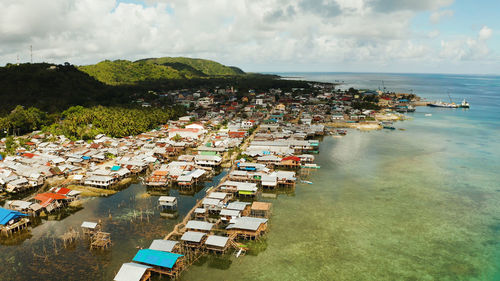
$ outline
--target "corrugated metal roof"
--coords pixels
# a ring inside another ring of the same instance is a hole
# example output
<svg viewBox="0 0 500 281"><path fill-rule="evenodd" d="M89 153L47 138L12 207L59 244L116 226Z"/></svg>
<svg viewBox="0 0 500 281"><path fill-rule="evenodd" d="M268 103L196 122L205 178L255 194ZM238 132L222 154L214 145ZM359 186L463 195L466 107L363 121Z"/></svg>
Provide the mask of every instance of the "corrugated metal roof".
<svg viewBox="0 0 500 281"><path fill-rule="evenodd" d="M172 268L176 263L178 258L182 257L183 255L167 252L149 249L143 249L138 251L138 252L133 259L133 261L167 268Z"/></svg>
<svg viewBox="0 0 500 281"><path fill-rule="evenodd" d="M208 231L211 230L214 224L202 221L189 220L185 227L188 229L192 229Z"/></svg>
<svg viewBox="0 0 500 281"><path fill-rule="evenodd" d="M221 247L225 247L229 239L229 238L224 236L210 235L205 242L206 245Z"/></svg>
<svg viewBox="0 0 500 281"><path fill-rule="evenodd" d="M170 240L156 239L158 240L153 240L153 241L150 246L149 249L163 251L168 252L172 252L172 251L176 244L180 243L179 242Z"/></svg>
<svg viewBox="0 0 500 281"><path fill-rule="evenodd" d="M243 202L236 201L234 202L229 203L227 207L225 208L232 210L236 210L240 211L244 210L246 206L250 204L251 203Z"/></svg>
<svg viewBox="0 0 500 281"><path fill-rule="evenodd" d="M200 242L202 239L206 234L201 232L189 231L183 234L181 238L182 241L195 242Z"/></svg>
<svg viewBox="0 0 500 281"><path fill-rule="evenodd" d="M238 229L249 230L253 231L257 230L262 223L266 223L268 219L249 217L241 217L237 219L235 219L235 223L229 225L226 229Z"/></svg>
<svg viewBox="0 0 500 281"><path fill-rule="evenodd" d="M10 220L15 219L21 217L27 216L26 214L16 211L3 208L0 208L0 225L6 225Z"/></svg>
<svg viewBox="0 0 500 281"><path fill-rule="evenodd" d="M147 269L151 268L150 266L134 263L124 263L121 267L119 271L113 280L116 281L140 281Z"/></svg>
<svg viewBox="0 0 500 281"><path fill-rule="evenodd" d="M81 226L81 227L86 228L94 229L97 225L98 224L94 222L90 222L84 221Z"/></svg>

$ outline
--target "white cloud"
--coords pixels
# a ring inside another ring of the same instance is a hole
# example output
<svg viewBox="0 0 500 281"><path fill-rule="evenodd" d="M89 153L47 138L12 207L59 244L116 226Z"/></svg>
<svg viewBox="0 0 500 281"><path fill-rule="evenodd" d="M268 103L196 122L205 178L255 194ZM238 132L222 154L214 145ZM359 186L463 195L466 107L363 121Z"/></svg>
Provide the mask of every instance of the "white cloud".
<svg viewBox="0 0 500 281"><path fill-rule="evenodd" d="M472 60L481 61L490 59L491 51L487 44L487 40L492 36L492 30L486 26L483 26L479 32L477 38L473 38L467 37L449 41L441 41L441 50L440 54L442 58L458 61L470 61Z"/></svg>
<svg viewBox="0 0 500 281"><path fill-rule="evenodd" d="M439 23L441 19L449 17L451 17L454 15L454 11L452 10L443 10L439 11L436 11L432 13L431 12L430 19L431 23L435 24Z"/></svg>
<svg viewBox="0 0 500 281"><path fill-rule="evenodd" d="M428 34L419 35L412 30L412 20L419 11L437 11L451 4L452 0L278 0L218 0L210 1L188 0L146 0L144 5L129 3L119 3L114 0L18 0L0 2L0 64L14 61L19 53L22 61L27 61L29 45L33 45L35 61L68 62L79 64L94 63L100 60L124 58L133 60L146 57L167 56L187 56L208 58L232 65L249 66L255 70L300 70L301 65L319 65L325 67L332 65L378 65L385 64L392 65L396 62L424 62L457 56L456 47L452 42L444 42L441 48L432 47L430 40L439 36L439 31L433 31ZM492 30L484 26L477 41L484 41L491 36ZM435 17L441 18L449 13L445 10ZM442 53L456 54L451 57ZM295 69L283 69L291 66Z"/></svg>
<svg viewBox="0 0 500 281"><path fill-rule="evenodd" d="M493 31L492 29L486 26L483 26L480 31L479 34L479 39L481 40L485 40L489 39L492 35Z"/></svg>

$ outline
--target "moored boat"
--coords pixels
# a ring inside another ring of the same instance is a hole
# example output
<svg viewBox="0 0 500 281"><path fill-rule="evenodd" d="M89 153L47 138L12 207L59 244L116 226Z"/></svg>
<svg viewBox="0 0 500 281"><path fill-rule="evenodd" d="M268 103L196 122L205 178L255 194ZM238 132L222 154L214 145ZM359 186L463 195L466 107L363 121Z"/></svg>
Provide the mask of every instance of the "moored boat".
<svg viewBox="0 0 500 281"><path fill-rule="evenodd" d="M470 108L470 104L464 99L459 106L461 108Z"/></svg>

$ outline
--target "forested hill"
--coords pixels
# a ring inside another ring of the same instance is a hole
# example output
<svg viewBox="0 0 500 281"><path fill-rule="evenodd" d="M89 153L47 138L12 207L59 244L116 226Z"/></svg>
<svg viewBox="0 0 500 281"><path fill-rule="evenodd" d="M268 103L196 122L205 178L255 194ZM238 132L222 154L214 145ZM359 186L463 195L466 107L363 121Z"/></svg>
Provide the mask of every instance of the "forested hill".
<svg viewBox="0 0 500 281"><path fill-rule="evenodd" d="M118 105L129 101L123 99L123 94L121 89L103 84L87 74L68 64L64 65L55 65L46 63L28 64L8 65L4 67L0 67L0 97L1 101L0 108L0 114L4 114L8 112L18 105L29 106L34 106L45 111L53 112L63 110L72 105Z"/></svg>
<svg viewBox="0 0 500 281"><path fill-rule="evenodd" d="M213 61L201 59L196 59L180 57L164 57L162 58L152 58L140 60L133 62L125 60L103 61L93 65L80 66L79 69L105 84L112 85L131 85L146 81L170 79L182 79L209 78L241 75L245 74L241 69L234 67L229 67Z"/></svg>

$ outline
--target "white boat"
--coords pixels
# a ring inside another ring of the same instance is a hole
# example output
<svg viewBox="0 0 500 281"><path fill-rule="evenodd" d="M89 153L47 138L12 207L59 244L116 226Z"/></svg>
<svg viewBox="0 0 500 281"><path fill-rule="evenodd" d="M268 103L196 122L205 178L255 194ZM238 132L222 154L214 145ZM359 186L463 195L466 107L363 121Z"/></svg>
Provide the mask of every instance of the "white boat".
<svg viewBox="0 0 500 281"><path fill-rule="evenodd" d="M424 115L427 117L429 117L433 115L429 113Z"/></svg>
<svg viewBox="0 0 500 281"><path fill-rule="evenodd" d="M302 180L302 183L313 184L313 182L305 180Z"/></svg>
<svg viewBox="0 0 500 281"><path fill-rule="evenodd" d="M464 99L461 103L459 107L464 108L470 108L470 104Z"/></svg>
<svg viewBox="0 0 500 281"><path fill-rule="evenodd" d="M446 103L441 101L437 101L437 102L429 104L427 105L433 107L450 108L458 108L458 105L454 103Z"/></svg>

